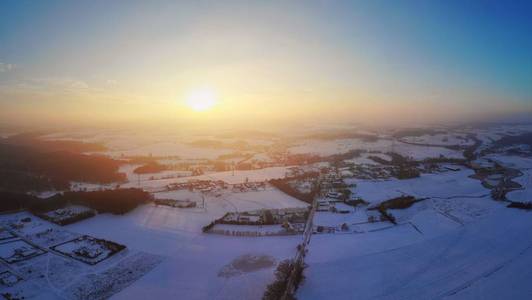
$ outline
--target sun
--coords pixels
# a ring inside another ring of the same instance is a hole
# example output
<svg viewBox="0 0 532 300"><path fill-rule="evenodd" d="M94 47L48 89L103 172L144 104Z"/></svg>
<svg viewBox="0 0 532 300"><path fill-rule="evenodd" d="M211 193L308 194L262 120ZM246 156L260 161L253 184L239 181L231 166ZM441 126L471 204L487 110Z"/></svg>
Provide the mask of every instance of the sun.
<svg viewBox="0 0 532 300"><path fill-rule="evenodd" d="M217 96L213 89L207 88L200 88L195 90L194 90L189 93L186 98L186 103L192 110L200 112L205 111L211 109L215 105L217 101Z"/></svg>

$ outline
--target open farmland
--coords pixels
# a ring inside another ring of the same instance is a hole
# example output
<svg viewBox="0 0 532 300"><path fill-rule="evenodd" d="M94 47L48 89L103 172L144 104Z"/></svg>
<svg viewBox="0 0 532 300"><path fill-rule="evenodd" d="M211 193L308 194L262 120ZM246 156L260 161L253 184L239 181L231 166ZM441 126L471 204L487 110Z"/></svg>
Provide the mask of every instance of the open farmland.
<svg viewBox="0 0 532 300"><path fill-rule="evenodd" d="M80 191L54 204L53 199L62 199L58 190L40 191L39 196L54 195L48 209L31 212L8 213L0 216L1 292L18 297L32 298L103 299L179 298L190 299L261 299L276 279L276 269L283 261L296 257L304 236L312 236L304 257L304 280L294 294L300 299L351 299L355 292L362 299L378 298L409 299L418 295L423 298L495 298L506 296L524 297L528 289L510 290L511 280L521 282L511 272L522 272L519 260L530 261L528 230L528 211L507 207L511 202L527 203L530 193L530 157L525 146L506 145L502 148L492 145L486 130L452 132L440 128L437 133L412 136L384 133L371 140L358 138L323 139L310 136L280 145L276 139L253 146L253 141L248 141L247 153L231 154L219 160L200 151L194 159L181 156L181 148L166 148L152 156L139 156L138 147L153 150L159 144L145 140L142 145L112 144L127 138L109 140L108 149L120 147L124 181L107 183L72 182L70 189ZM76 202L76 195L119 191L126 188L147 192L148 200L135 203L119 214L112 214L91 202ZM162 170L152 173L134 173L145 161L158 163ZM227 140L216 142L212 136L207 144L183 143L191 147L222 149ZM495 127L492 136L507 136L505 128ZM494 279L507 291L491 288Z"/></svg>

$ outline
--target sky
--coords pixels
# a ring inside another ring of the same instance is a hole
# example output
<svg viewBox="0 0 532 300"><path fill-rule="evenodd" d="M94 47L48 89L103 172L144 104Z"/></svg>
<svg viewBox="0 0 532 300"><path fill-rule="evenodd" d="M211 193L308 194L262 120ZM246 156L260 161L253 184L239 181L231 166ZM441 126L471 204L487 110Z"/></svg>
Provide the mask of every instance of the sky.
<svg viewBox="0 0 532 300"><path fill-rule="evenodd" d="M2 0L0 4L0 117L3 123L60 124L78 124L163 123L218 124L232 122L251 125L283 122L289 120L371 122L432 122L479 118L500 114L532 112L532 1L174 1L18 1Z"/></svg>

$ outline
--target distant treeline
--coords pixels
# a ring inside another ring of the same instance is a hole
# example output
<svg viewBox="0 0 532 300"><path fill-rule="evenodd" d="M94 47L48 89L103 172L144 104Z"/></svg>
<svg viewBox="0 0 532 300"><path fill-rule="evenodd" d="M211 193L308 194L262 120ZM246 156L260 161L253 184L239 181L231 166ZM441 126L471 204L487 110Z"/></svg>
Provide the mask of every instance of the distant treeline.
<svg viewBox="0 0 532 300"><path fill-rule="evenodd" d="M34 132L24 133L11 136L3 140L9 144L23 146L23 145L28 146L36 147L45 152L56 151L65 151L77 153L94 152L104 151L108 149L104 145L96 143L88 143L72 140L50 140L42 139L41 137L44 133Z"/></svg>
<svg viewBox="0 0 532 300"><path fill-rule="evenodd" d="M418 199L413 196L407 195L405 195L394 198L382 202L377 206L369 209L372 210L377 210L381 209L385 210L390 209L405 209L410 207L414 204L425 199Z"/></svg>
<svg viewBox="0 0 532 300"><path fill-rule="evenodd" d="M125 174L117 173L121 162L104 156L82 154L83 151L101 149L99 145L82 143L73 141L43 141L37 138L31 139L32 136L21 135L6 139L0 139L0 189L21 192L51 189L67 189L71 181L81 181L99 183L107 183L125 180Z"/></svg>
<svg viewBox="0 0 532 300"><path fill-rule="evenodd" d="M498 140L493 143L495 148L497 148L515 145L527 145L531 147L532 147L532 132L529 132L513 136L507 135Z"/></svg>
<svg viewBox="0 0 532 300"><path fill-rule="evenodd" d="M27 209L31 206L38 201L43 200L36 197L22 193L20 193L5 191L0 190L0 212L14 211L16 210Z"/></svg>
<svg viewBox="0 0 532 300"><path fill-rule="evenodd" d="M324 132L316 133L305 136L305 138L324 140L350 139L359 139L368 142L375 142L378 140L378 136L373 134L362 133L347 131L338 131L336 132Z"/></svg>
<svg viewBox="0 0 532 300"><path fill-rule="evenodd" d="M35 213L41 213L64 207L68 204L82 205L93 209L101 213L123 214L132 210L141 204L151 201L152 198L150 194L140 189L122 189L86 192L66 192L46 199L42 199L22 193L0 191L0 197L2 200L0 203L0 211L7 211L23 209L27 209Z"/></svg>
<svg viewBox="0 0 532 300"><path fill-rule="evenodd" d="M288 195L305 202L312 204L314 198L319 192L317 188L313 188L310 193L303 193L298 190L288 183L293 180L298 180L310 178L316 178L320 175L316 172L312 172L296 177L280 179L273 179L268 182L281 191Z"/></svg>
<svg viewBox="0 0 532 300"><path fill-rule="evenodd" d="M511 201L509 205L506 207L513 208L517 208L527 210L532 210L532 202L515 202Z"/></svg>
<svg viewBox="0 0 532 300"><path fill-rule="evenodd" d="M431 135L442 134L446 133L446 131L437 129L427 128L408 128L406 129L402 129L397 131L392 135L397 138L401 138L410 136L415 137L426 135Z"/></svg>
<svg viewBox="0 0 532 300"><path fill-rule="evenodd" d="M167 167L156 162L150 162L148 163L136 168L134 171L135 174L140 174L157 173L162 171L167 170Z"/></svg>
<svg viewBox="0 0 532 300"><path fill-rule="evenodd" d="M329 155L327 156L321 156L313 154L292 154L287 157L285 163L287 165L302 165L315 163L322 162L330 162L334 164L338 164L344 160L350 159L358 157L363 153L367 151L357 149L355 150L351 150L345 153Z"/></svg>

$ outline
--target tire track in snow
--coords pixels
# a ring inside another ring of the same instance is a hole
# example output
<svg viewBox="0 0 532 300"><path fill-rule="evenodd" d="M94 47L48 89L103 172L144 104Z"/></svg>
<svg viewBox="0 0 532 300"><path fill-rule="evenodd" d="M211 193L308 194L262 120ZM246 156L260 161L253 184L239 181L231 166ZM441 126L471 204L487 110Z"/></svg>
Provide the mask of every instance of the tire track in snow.
<svg viewBox="0 0 532 300"><path fill-rule="evenodd" d="M453 296L470 287L482 279L487 278L499 271L516 260L528 251L532 249L532 243L527 247L521 251L515 256L496 266L489 270L484 272L470 280L469 280L456 288L446 292L437 298L443 298Z"/></svg>

